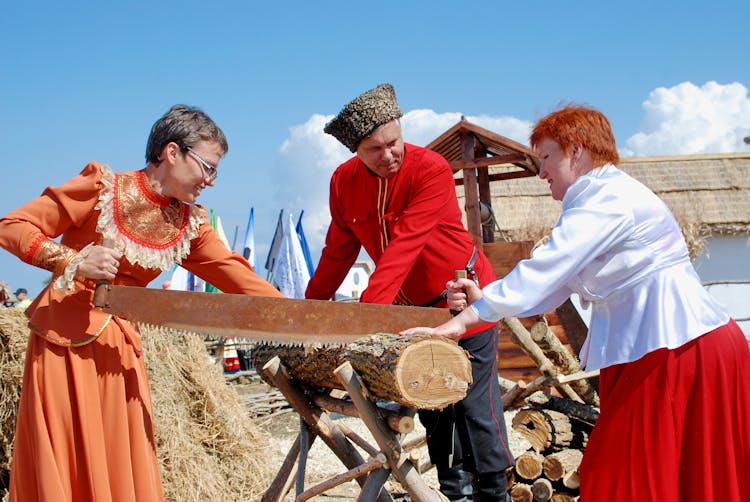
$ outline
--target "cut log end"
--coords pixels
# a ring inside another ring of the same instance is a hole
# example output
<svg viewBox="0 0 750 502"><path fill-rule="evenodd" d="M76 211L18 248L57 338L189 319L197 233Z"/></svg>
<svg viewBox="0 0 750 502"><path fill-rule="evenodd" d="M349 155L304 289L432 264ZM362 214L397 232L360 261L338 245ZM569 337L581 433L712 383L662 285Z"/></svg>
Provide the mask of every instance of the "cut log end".
<svg viewBox="0 0 750 502"><path fill-rule="evenodd" d="M406 400L414 404L417 408L426 409L435 409L437 403L457 402L465 397L468 386L472 383L471 364L463 350L456 344L442 337L436 337L423 340L406 348L400 356L395 373L395 380L399 386L399 390Z"/></svg>

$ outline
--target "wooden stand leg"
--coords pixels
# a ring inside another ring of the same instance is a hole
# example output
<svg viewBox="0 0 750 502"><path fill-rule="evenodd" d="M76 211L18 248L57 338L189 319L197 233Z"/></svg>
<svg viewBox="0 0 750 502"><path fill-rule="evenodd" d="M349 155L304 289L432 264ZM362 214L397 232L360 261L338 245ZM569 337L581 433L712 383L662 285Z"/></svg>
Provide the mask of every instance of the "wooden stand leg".
<svg viewBox="0 0 750 502"><path fill-rule="evenodd" d="M372 402L358 376L349 362L345 362L333 371L347 390L363 421L370 431L392 469L393 474L406 490L414 502L439 502L444 499L439 493L427 486L414 466L407 458L401 459L402 450L398 439L378 414L376 407Z"/></svg>
<svg viewBox="0 0 750 502"><path fill-rule="evenodd" d="M378 494L383 488L384 485L390 475L390 470L381 468L371 472L366 482L356 500L356 502L371 502L375 501Z"/></svg>
<svg viewBox="0 0 750 502"><path fill-rule="evenodd" d="M350 471L355 471L366 462L337 426L323 410L309 403L303 392L292 384L285 369L281 364L278 357L274 357L265 364L261 370L269 379L284 395L287 400L298 413L310 429L310 433L320 437L326 444L339 458ZM386 490L380 490L377 502L394 502ZM279 500L283 495L267 492L262 500ZM360 486L364 486L367 480L366 472L355 477Z"/></svg>
<svg viewBox="0 0 750 502"><path fill-rule="evenodd" d="M300 451L300 436L298 435L288 453L274 480L268 489L261 498L261 502L280 502L290 489L297 471L297 462ZM314 441L316 436L311 431L308 443L311 445Z"/></svg>
<svg viewBox="0 0 750 502"><path fill-rule="evenodd" d="M386 460L385 456L380 453L358 467L340 475L336 476L305 491L296 497L295 502L303 502L338 485L343 483L379 468L385 464ZM381 489L378 486L378 491Z"/></svg>
<svg viewBox="0 0 750 502"><path fill-rule="evenodd" d="M304 491L305 481L306 464L310 445L310 433L309 428L302 418L302 417L299 418L300 426L299 438L300 442L300 451L297 466L296 489L296 494L298 498Z"/></svg>

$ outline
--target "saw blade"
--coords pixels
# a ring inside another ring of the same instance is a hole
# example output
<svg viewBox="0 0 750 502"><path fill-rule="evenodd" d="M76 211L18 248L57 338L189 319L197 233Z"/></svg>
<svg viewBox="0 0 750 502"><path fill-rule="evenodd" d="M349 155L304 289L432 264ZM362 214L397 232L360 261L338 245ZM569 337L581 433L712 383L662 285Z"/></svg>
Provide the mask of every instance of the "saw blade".
<svg viewBox="0 0 750 502"><path fill-rule="evenodd" d="M98 287L94 296L94 305L104 311L133 322L156 325L220 336L284 345L345 344L367 335L378 333L397 333L404 329L417 326L436 326L449 320L450 315L447 309L405 306L262 297L236 294L225 294L162 290L130 286L103 284Z"/></svg>

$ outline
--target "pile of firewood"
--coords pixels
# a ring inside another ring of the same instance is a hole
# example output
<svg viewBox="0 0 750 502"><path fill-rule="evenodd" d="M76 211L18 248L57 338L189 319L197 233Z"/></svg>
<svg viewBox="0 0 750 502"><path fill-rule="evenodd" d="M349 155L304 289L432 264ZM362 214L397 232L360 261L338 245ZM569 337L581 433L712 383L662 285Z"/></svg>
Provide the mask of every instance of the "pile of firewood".
<svg viewBox="0 0 750 502"><path fill-rule="evenodd" d="M509 488L512 502L561 502L578 500L578 469L589 435L598 416L598 410L593 406L541 392L537 392L525 399L526 404L513 416L512 427L529 441L531 448L516 458L516 464L512 470Z"/></svg>
<svg viewBox="0 0 750 502"><path fill-rule="evenodd" d="M509 486L512 502L558 502L577 501L579 494L578 470L589 435L598 417L599 398L596 389L598 372L580 372L578 361L543 321L537 322L528 330L517 318L507 318L502 321L510 332L512 340L528 354L538 367L541 376L530 383L502 381L504 409L518 409L511 426L529 441L531 448L516 458L516 464L511 472Z"/></svg>

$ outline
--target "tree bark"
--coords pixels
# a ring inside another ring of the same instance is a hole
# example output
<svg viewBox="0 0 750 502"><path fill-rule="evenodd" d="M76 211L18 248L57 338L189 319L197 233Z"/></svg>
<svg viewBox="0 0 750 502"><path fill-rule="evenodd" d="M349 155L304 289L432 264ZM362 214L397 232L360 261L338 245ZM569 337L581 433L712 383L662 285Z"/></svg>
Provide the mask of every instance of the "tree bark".
<svg viewBox="0 0 750 502"><path fill-rule="evenodd" d="M546 322L540 321L531 326L530 334L533 341L539 346L550 361L564 374L569 374L576 373L580 368L578 361L560 341L557 337L549 328ZM585 403L595 406L600 406L599 398L595 389L591 386L587 380L584 379L568 383Z"/></svg>
<svg viewBox="0 0 750 502"><path fill-rule="evenodd" d="M342 385L332 372L344 362L350 362L374 397L396 402L410 408L425 409L441 409L464 398L472 379L470 363L466 352L455 343L443 337L406 337L388 334L379 334L365 337L345 346L298 347L263 345L254 348L253 359L254 367L260 367L277 355L297 385L314 389L325 388L342 390Z"/></svg>

